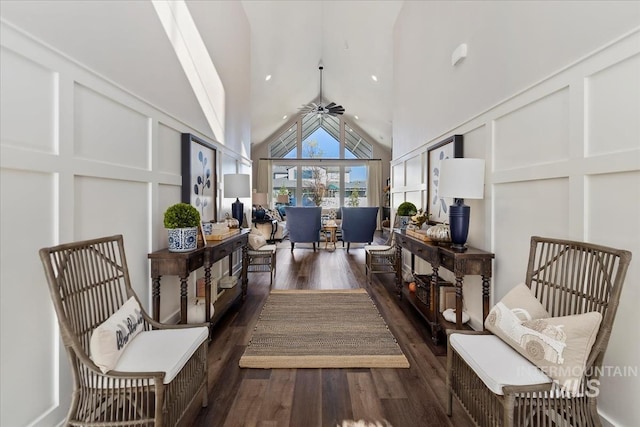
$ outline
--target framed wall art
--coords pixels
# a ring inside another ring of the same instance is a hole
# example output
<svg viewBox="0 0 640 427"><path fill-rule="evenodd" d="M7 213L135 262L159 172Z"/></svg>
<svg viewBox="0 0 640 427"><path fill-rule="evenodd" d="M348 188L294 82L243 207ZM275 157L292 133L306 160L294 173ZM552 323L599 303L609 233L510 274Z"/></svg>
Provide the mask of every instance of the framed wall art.
<svg viewBox="0 0 640 427"><path fill-rule="evenodd" d="M450 198L441 198L438 193L440 181L440 162L445 159L450 158L459 158L463 157L463 135L454 135L446 139L437 143L428 149L427 156L427 182L428 186L427 201L427 212L430 214L429 221L440 223L449 221L448 215L449 207L454 201Z"/></svg>
<svg viewBox="0 0 640 427"><path fill-rule="evenodd" d="M217 220L216 185L217 181L216 174L216 150L213 145L189 133L183 133L181 139L181 167L182 179L181 198L183 203L189 203L198 209L200 213L202 221L207 222L213 220Z"/></svg>

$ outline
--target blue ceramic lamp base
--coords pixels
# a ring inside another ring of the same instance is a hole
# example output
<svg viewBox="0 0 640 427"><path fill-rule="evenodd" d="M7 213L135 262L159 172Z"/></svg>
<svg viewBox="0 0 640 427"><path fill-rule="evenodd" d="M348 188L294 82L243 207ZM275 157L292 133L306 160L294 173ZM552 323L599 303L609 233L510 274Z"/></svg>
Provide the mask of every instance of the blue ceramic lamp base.
<svg viewBox="0 0 640 427"><path fill-rule="evenodd" d="M456 199L456 203L450 206L449 216L451 237L452 245L452 249L458 251L467 251L465 245L467 238L469 229L470 207L464 204L464 199Z"/></svg>
<svg viewBox="0 0 640 427"><path fill-rule="evenodd" d="M234 203L232 203L232 214L233 218L237 219L239 224L242 224L243 220L243 203L239 201L238 197Z"/></svg>

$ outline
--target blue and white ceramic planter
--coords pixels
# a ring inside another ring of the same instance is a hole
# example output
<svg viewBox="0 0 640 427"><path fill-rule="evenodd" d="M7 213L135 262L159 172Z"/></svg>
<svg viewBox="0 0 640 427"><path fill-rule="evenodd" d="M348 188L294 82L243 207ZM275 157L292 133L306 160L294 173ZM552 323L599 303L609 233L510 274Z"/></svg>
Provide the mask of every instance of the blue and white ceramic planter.
<svg viewBox="0 0 640 427"><path fill-rule="evenodd" d="M169 252L187 252L197 248L197 227L191 227L189 228L185 228L167 229L168 232Z"/></svg>
<svg viewBox="0 0 640 427"><path fill-rule="evenodd" d="M404 216L398 215L399 221L400 229L406 229L408 224L411 222L411 216Z"/></svg>

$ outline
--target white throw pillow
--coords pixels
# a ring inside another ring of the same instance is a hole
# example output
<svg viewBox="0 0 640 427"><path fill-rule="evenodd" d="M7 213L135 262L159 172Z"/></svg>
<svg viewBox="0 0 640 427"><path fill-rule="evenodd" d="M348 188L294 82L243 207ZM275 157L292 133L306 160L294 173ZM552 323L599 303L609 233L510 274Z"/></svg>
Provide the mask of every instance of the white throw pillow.
<svg viewBox="0 0 640 427"><path fill-rule="evenodd" d="M141 308L135 298L132 297L124 304L104 322L93 331L90 341L90 357L103 373L105 373L113 369L127 346L133 339L137 335L143 330L143 317Z"/></svg>
<svg viewBox="0 0 640 427"><path fill-rule="evenodd" d="M265 237L260 234L252 234L250 233L248 237L248 242L250 249L255 250L257 250L263 246L265 246L267 242L266 241Z"/></svg>

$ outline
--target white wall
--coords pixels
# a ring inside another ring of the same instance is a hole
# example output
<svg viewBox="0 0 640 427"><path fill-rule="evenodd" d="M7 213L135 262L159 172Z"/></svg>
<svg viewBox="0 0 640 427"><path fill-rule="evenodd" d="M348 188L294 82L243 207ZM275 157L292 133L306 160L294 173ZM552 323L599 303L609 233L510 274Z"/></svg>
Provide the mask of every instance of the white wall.
<svg viewBox="0 0 640 427"><path fill-rule="evenodd" d="M60 343L55 316L37 252L39 248L65 242L113 234L123 234L132 282L146 309L152 307L147 253L167 246L166 233L162 225L162 215L167 206L180 201L180 133L193 133L217 146L219 155L218 172L251 172L248 154L250 137L249 116L249 30L241 5L229 3L224 6L228 21L221 29L226 40L234 44L233 53L226 47L214 48L214 61L226 62L220 66L223 84L228 79L230 66L234 68L236 82L225 91L233 101L227 103L225 146L211 139L211 130L197 116L192 122L195 127L166 112L173 109L167 105L153 105L132 88L104 78L103 70L90 69L73 58L59 46L54 49L6 21L0 23L0 43L1 108L0 113L1 255L0 310L2 383L1 388L0 426L57 425L62 421L68 408L71 389L67 356ZM179 287L177 278L165 277L162 281L161 320L174 320L179 310ZM214 267L214 275L221 275L228 264L225 260ZM222 215L227 202L219 198ZM194 111L200 106L194 105L186 111Z"/></svg>
<svg viewBox="0 0 640 427"><path fill-rule="evenodd" d="M407 170L424 167L422 159L429 147L450 134L464 134L464 157L486 158L485 199L471 202L470 244L496 253L491 299L495 302L524 277L531 234L589 241L630 250L634 252L604 365L637 368L640 354L635 317L640 294L640 162L640 10L637 2L463 2L407 2L395 26L395 109L392 175L399 183ZM622 426L638 425L640 409L634 402L640 393L640 380L634 376L606 376L602 378L598 408L605 422ZM475 328L481 327L480 281L474 278L465 281L465 302ZM393 207L405 198L425 205L427 185L423 182L394 187ZM468 57L456 67L451 66L450 55L458 43L468 43ZM419 51L411 41L418 39L424 42ZM423 262L417 268L430 271Z"/></svg>

